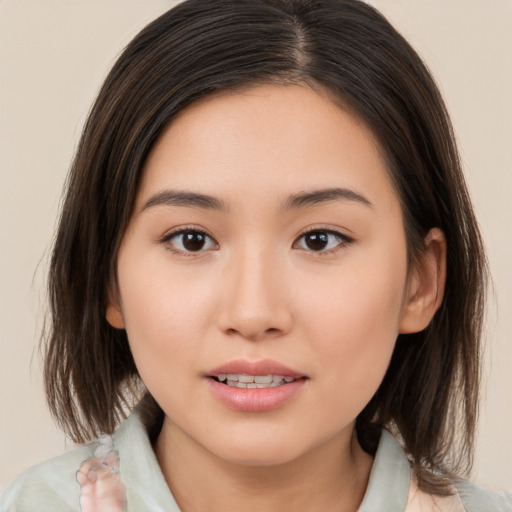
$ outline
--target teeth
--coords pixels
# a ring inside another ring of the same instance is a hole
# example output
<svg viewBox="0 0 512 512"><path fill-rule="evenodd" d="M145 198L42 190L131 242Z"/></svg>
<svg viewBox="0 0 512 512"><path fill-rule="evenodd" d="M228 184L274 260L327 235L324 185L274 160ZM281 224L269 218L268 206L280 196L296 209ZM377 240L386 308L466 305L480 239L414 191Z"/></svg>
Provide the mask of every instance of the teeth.
<svg viewBox="0 0 512 512"><path fill-rule="evenodd" d="M274 387L292 382L296 379L292 377L285 377L281 375L262 375L256 376L244 374L219 374L217 377L219 381L224 383L229 386L240 388L260 388Z"/></svg>
<svg viewBox="0 0 512 512"><path fill-rule="evenodd" d="M272 375L269 375L265 376L255 376L254 378L254 382L258 384L270 384L272 381Z"/></svg>

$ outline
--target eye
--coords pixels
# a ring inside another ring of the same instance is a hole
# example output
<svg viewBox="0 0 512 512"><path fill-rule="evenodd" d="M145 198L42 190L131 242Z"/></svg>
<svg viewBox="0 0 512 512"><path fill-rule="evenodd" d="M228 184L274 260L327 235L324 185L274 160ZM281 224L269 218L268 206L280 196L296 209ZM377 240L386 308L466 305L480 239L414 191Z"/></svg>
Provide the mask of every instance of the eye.
<svg viewBox="0 0 512 512"><path fill-rule="evenodd" d="M161 241L168 245L173 252L189 253L206 251L218 248L217 243L209 235L202 231L195 229L181 229L181 230L173 232L165 236L165 238Z"/></svg>
<svg viewBox="0 0 512 512"><path fill-rule="evenodd" d="M338 232L330 230L319 230L310 231L301 235L295 243L294 247L304 250L322 253L328 253L333 252L349 244L353 241L350 237Z"/></svg>

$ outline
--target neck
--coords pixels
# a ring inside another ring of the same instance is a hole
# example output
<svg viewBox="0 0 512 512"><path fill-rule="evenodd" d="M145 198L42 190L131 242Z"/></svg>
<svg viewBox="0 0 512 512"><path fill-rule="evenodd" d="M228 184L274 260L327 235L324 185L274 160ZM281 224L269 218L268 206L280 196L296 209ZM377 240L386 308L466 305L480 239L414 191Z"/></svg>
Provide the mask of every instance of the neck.
<svg viewBox="0 0 512 512"><path fill-rule="evenodd" d="M228 510L244 510L244 512L277 511L309 512L315 510L338 512L356 512L363 498L367 486L373 458L363 451L357 441L353 428L348 433L329 440L291 461L275 465L248 465L232 463L216 456L199 445L166 418L155 446L156 455L165 478L182 512L224 512Z"/></svg>

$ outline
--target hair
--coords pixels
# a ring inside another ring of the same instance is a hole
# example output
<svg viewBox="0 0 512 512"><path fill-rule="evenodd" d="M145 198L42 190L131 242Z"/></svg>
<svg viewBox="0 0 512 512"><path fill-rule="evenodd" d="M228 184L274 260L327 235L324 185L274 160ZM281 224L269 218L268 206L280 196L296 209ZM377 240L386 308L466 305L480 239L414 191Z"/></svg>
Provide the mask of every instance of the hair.
<svg viewBox="0 0 512 512"><path fill-rule="evenodd" d="M487 269L481 238L466 188L448 114L433 78L414 50L378 11L359 0L185 0L148 25L125 48L104 83L86 122L66 184L66 192L50 265L48 285L50 316L43 334L46 392L50 409L60 426L74 441L83 442L102 433L111 433L133 405L142 398L154 407L154 421L163 414L140 381L124 330L113 329L105 319L109 290L115 289L117 253L131 214L146 158L165 127L183 108L217 92L237 90L259 84L304 84L327 91L333 101L362 120L377 138L402 207L410 265L422 257L425 236L432 227L441 228L447 239L447 277L444 300L429 326L423 332L398 336L391 363L379 389L355 421L359 442L367 452L374 453L383 427L398 433L411 457L420 486L438 494L448 493L449 480L470 470L478 408L480 369L480 347Z"/></svg>

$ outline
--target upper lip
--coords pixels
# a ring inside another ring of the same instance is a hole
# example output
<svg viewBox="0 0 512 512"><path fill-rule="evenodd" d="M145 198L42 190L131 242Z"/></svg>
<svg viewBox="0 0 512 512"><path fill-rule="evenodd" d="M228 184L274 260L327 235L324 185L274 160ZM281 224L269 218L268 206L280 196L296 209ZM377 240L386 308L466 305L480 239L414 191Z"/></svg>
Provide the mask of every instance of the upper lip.
<svg viewBox="0 0 512 512"><path fill-rule="evenodd" d="M273 375L277 375L285 377L291 377L296 378L307 377L302 373L290 368L281 363L268 359L256 361L251 361L243 359L236 359L228 362L211 370L206 374L210 377L216 377L221 374L243 374L256 376Z"/></svg>

